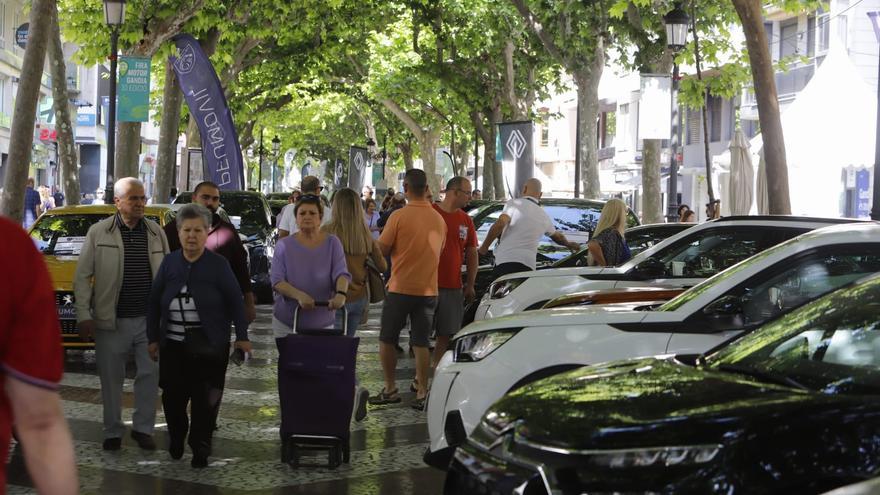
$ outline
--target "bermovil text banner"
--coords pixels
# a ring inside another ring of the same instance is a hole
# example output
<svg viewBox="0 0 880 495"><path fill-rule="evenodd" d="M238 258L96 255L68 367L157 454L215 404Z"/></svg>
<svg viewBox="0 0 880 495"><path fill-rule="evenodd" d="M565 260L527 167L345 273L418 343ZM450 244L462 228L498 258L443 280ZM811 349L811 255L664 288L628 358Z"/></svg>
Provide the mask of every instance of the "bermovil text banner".
<svg viewBox="0 0 880 495"><path fill-rule="evenodd" d="M502 166L505 188L509 197L519 197L527 180L533 177L535 164L535 158L533 144L533 131L534 127L532 121L500 123L498 132L500 139Z"/></svg>
<svg viewBox="0 0 880 495"><path fill-rule="evenodd" d="M189 108L191 116L196 119L200 133L206 169L211 179L223 190L239 190L244 188L243 161L232 116L219 80L213 66L196 39L187 34L180 34L173 38L177 48L177 56L169 57Z"/></svg>
<svg viewBox="0 0 880 495"><path fill-rule="evenodd" d="M348 186L359 194L365 182L366 172L370 157L368 149L351 145L349 155L349 163Z"/></svg>

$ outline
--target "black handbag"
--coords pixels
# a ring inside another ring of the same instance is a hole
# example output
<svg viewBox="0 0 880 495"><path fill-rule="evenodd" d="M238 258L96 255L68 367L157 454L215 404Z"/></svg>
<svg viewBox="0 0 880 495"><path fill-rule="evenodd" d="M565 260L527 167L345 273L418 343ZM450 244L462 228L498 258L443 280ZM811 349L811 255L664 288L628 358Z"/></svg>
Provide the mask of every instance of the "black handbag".
<svg viewBox="0 0 880 495"><path fill-rule="evenodd" d="M226 358L229 346L228 343L219 345L211 341L207 334L201 326L188 326L185 317L185 311L179 297L178 302L181 314L181 318L184 323L185 338L184 342L185 346L185 350L188 355L199 358L217 360L222 360Z"/></svg>
<svg viewBox="0 0 880 495"><path fill-rule="evenodd" d="M365 262L366 274L366 281L369 288L369 303L376 303L384 300L386 296L385 286L383 278L381 273L371 258L368 257Z"/></svg>

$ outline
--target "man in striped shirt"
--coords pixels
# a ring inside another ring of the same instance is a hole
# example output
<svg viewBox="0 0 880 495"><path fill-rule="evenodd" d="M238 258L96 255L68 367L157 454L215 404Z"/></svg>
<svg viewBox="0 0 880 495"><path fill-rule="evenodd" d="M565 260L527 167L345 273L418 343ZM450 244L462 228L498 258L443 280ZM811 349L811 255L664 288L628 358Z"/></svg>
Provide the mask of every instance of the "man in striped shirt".
<svg viewBox="0 0 880 495"><path fill-rule="evenodd" d="M135 407L133 415L131 436L143 450L153 450L157 447L152 437L155 421L158 392L158 365L149 357L146 330L146 313L152 280L169 250L166 236L159 225L144 217L145 195L143 184L135 178L122 178L114 185L114 201L117 207L117 214L95 224L89 229L78 261L74 283L78 327L82 339L95 339L96 358L101 384L104 427L103 450L120 450L125 428L122 418L122 393L126 363L129 353L134 353L137 369L134 385Z"/></svg>

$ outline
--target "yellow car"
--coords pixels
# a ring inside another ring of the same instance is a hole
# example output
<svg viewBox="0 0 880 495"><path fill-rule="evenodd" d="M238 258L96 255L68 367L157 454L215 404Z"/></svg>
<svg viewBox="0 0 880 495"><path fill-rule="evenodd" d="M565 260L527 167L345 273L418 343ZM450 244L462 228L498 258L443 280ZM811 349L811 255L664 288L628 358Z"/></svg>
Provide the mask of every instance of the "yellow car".
<svg viewBox="0 0 880 495"><path fill-rule="evenodd" d="M94 347L94 342L83 342L78 335L74 302L73 283L76 266L81 248L88 230L94 224L107 217L116 213L116 207L112 205L99 204L91 205L67 206L51 209L40 216L29 230L30 235L44 256L55 290L58 315L60 321L64 347L68 349L90 349ZM150 205L145 207L145 216L163 226L174 218L176 212L168 205Z"/></svg>

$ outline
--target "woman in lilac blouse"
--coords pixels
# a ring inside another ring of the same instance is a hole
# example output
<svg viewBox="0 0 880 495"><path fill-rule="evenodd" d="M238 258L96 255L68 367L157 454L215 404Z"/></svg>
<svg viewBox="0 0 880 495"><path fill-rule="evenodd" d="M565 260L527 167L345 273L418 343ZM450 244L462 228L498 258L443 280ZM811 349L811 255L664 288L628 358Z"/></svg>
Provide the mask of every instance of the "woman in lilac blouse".
<svg viewBox="0 0 880 495"><path fill-rule="evenodd" d="M299 231L278 241L276 245L271 270L271 282L275 292L275 299L273 315L273 332L276 340L292 333L293 316L295 308L300 307L297 327L305 329L333 328L336 310L344 306L351 276L348 271L342 245L338 238L320 231L323 207L319 197L314 195L304 195L295 204L293 213ZM315 301L329 301L329 307L315 307Z"/></svg>

